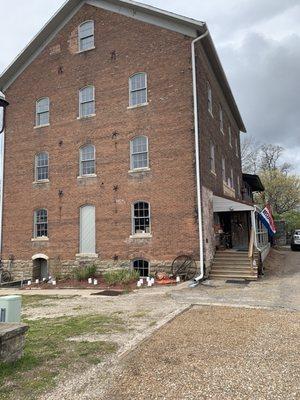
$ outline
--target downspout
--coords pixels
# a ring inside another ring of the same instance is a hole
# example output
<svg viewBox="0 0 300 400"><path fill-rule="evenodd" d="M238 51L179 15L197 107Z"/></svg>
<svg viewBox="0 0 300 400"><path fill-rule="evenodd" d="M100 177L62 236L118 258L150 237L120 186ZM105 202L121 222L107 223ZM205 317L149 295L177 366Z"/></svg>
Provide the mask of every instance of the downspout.
<svg viewBox="0 0 300 400"><path fill-rule="evenodd" d="M5 137L5 130L0 134L1 148L1 165L0 163L1 172L0 176L1 182L0 191L1 189L0 196L0 255L0 259L2 257L3 239L2 241L3 235L3 199L4 195L3 191L4 187L4 157ZM0 92L1 97L5 99L4 93Z"/></svg>
<svg viewBox="0 0 300 400"><path fill-rule="evenodd" d="M197 84L196 61L195 44L200 41L208 35L209 31L207 30L205 33L193 40L191 45L192 49L192 64L193 86L194 117L195 144L196 170L196 177L197 197L198 219L199 240L200 268L199 274L192 282L189 286L191 288L195 287L203 280L204 276L204 256L203 233L202 227L203 219L202 211L201 190L201 180L200 163L199 144L200 128L198 116L198 107Z"/></svg>

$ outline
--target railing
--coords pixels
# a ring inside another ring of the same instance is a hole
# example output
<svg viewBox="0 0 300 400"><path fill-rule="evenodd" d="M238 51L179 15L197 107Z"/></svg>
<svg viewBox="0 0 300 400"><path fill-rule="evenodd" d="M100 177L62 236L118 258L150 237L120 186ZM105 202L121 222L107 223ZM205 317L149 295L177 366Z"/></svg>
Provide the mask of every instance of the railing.
<svg viewBox="0 0 300 400"><path fill-rule="evenodd" d="M251 268L254 268L256 266L255 263L254 257L255 239L255 231L253 227L251 229L249 245L248 253L248 257L251 265Z"/></svg>

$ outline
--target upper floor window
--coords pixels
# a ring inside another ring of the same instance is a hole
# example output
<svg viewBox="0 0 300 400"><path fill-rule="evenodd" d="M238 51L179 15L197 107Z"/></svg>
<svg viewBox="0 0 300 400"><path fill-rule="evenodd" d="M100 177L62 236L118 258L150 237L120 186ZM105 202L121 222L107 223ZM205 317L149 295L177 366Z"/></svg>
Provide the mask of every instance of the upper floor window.
<svg viewBox="0 0 300 400"><path fill-rule="evenodd" d="M236 137L235 141L236 155L238 158L239 156L239 149L238 140Z"/></svg>
<svg viewBox="0 0 300 400"><path fill-rule="evenodd" d="M222 176L223 182L227 183L226 180L226 168L225 159L223 156L222 161Z"/></svg>
<svg viewBox="0 0 300 400"><path fill-rule="evenodd" d="M50 104L49 99L50 98L47 97L37 100L36 105L36 126L42 126L49 125L50 109Z"/></svg>
<svg viewBox="0 0 300 400"><path fill-rule="evenodd" d="M207 83L207 97L208 107L208 111L209 111L212 116L213 114L213 110L212 93L211 87L208 81Z"/></svg>
<svg viewBox="0 0 300 400"><path fill-rule="evenodd" d="M86 145L80 149L80 176L94 175L96 171L95 162L95 147L92 145Z"/></svg>
<svg viewBox="0 0 300 400"><path fill-rule="evenodd" d="M211 172L215 173L215 148L214 144L211 143L210 150L210 168Z"/></svg>
<svg viewBox="0 0 300 400"><path fill-rule="evenodd" d="M223 111L221 104L219 107L219 115L220 129L223 134L224 132L224 126Z"/></svg>
<svg viewBox="0 0 300 400"><path fill-rule="evenodd" d="M146 202L136 202L133 206L132 225L133 235L146 234L150 234L151 232L150 221L150 204Z"/></svg>
<svg viewBox="0 0 300 400"><path fill-rule="evenodd" d="M232 148L232 134L231 125L230 127L229 125L228 130L229 144Z"/></svg>
<svg viewBox="0 0 300 400"><path fill-rule="evenodd" d="M231 169L230 180L230 187L234 189L234 176L233 169Z"/></svg>
<svg viewBox="0 0 300 400"><path fill-rule="evenodd" d="M90 116L95 115L95 91L94 86L88 86L81 89L80 88L79 95L79 117L82 118Z"/></svg>
<svg viewBox="0 0 300 400"><path fill-rule="evenodd" d="M130 97L129 102L130 107L133 107L147 104L147 74L145 73L138 73L130 77L129 84Z"/></svg>
<svg viewBox="0 0 300 400"><path fill-rule="evenodd" d="M131 158L131 169L133 170L147 168L149 167L148 146L148 138L144 136L140 136L135 138L130 142Z"/></svg>
<svg viewBox="0 0 300 400"><path fill-rule="evenodd" d="M94 47L94 21L86 21L80 25L78 29L78 33L79 51L84 51L95 48Z"/></svg>
<svg viewBox="0 0 300 400"><path fill-rule="evenodd" d="M34 237L37 238L41 238L48 237L48 213L46 209L39 209L34 212Z"/></svg>
<svg viewBox="0 0 300 400"><path fill-rule="evenodd" d="M48 153L44 152L37 154L35 158L35 180L37 181L41 181L48 180L49 178L49 160Z"/></svg>

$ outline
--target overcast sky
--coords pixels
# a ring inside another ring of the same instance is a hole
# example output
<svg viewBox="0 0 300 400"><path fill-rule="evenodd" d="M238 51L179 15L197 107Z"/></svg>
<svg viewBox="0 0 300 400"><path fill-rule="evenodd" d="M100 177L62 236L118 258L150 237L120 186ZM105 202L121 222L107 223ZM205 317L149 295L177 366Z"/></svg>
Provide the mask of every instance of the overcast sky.
<svg viewBox="0 0 300 400"><path fill-rule="evenodd" d="M148 4L207 22L248 131L262 142L279 144L286 148L286 160L296 164L296 169L300 174L300 15L300 0L146 0ZM0 38L0 71L3 71L53 14L64 2L64 0L0 0L1 33Z"/></svg>

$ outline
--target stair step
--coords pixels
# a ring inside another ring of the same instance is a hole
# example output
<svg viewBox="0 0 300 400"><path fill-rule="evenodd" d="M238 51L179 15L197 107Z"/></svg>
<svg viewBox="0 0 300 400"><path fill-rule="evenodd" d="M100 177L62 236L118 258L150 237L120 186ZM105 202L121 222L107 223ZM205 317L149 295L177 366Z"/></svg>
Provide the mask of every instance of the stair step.
<svg viewBox="0 0 300 400"><path fill-rule="evenodd" d="M213 273L215 274L210 274L209 277L211 279L221 279L225 280L230 279L238 279L253 280L257 280L257 275L253 274L248 274L242 275L244 274L221 273Z"/></svg>
<svg viewBox="0 0 300 400"><path fill-rule="evenodd" d="M236 265L239 264L246 265L250 265L251 261L249 260L243 260L227 259L216 259L215 258L214 263L221 264L229 264L231 263Z"/></svg>
<svg viewBox="0 0 300 400"><path fill-rule="evenodd" d="M251 267L246 268L240 267L235 267L233 268L229 266L212 266L211 271L224 271L241 272L257 272L257 268L255 269L249 268Z"/></svg>

